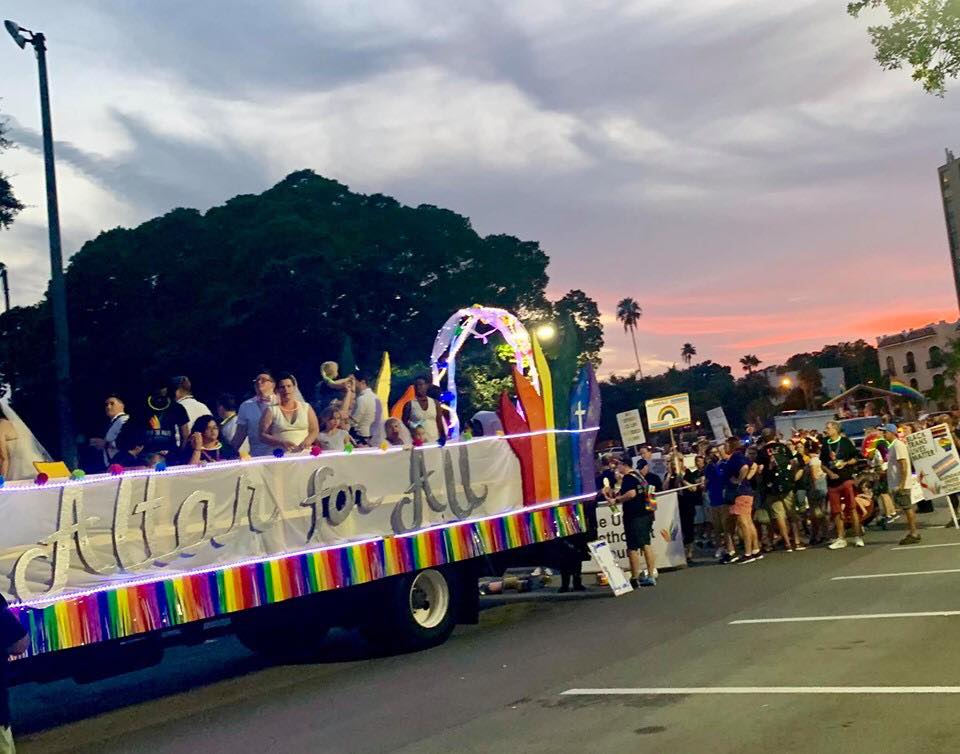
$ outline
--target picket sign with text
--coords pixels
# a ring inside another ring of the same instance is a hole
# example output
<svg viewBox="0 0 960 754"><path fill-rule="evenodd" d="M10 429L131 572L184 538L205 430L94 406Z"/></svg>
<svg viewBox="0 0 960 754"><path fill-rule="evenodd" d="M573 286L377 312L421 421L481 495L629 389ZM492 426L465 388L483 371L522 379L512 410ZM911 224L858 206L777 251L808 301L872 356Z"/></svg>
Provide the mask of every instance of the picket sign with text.
<svg viewBox="0 0 960 754"><path fill-rule="evenodd" d="M646 440L641 418L638 408L627 411L618 413L616 417L620 432L622 443L624 449L634 446L645 444Z"/></svg>

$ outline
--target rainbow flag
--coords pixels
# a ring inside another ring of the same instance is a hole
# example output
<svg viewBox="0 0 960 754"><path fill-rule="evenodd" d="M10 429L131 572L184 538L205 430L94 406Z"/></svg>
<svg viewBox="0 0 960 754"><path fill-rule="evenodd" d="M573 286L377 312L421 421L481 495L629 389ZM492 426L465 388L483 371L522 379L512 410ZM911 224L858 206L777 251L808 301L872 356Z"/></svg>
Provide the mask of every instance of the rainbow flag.
<svg viewBox="0 0 960 754"><path fill-rule="evenodd" d="M921 392L895 379L891 379L890 384L890 391L910 400L920 402L925 402L926 398Z"/></svg>

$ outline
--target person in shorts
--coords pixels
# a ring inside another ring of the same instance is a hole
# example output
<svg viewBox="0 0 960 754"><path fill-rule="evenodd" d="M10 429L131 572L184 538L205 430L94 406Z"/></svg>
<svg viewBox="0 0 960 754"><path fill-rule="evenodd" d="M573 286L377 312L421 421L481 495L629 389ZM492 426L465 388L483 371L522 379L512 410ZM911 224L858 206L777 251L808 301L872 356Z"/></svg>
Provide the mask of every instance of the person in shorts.
<svg viewBox="0 0 960 754"><path fill-rule="evenodd" d="M789 447L777 438L772 429L766 428L763 431L764 442L759 453L759 462L763 468L761 488L763 499L763 506L768 516L768 520L774 524L779 533L786 551L793 551L794 547L789 533L792 527L794 536L793 542L797 542L797 517L793 502L792 489L794 484L792 465L793 457ZM788 528L788 518L791 525Z"/></svg>
<svg viewBox="0 0 960 754"><path fill-rule="evenodd" d="M891 423L880 426L889 445L887 460L887 484L889 492L893 497L895 506L904 513L908 527L908 533L900 542L901 546L919 543L921 539L918 529L917 515L912 502L912 489L913 481L911 463L906 444L897 434L897 426Z"/></svg>
<svg viewBox="0 0 960 754"><path fill-rule="evenodd" d="M849 512L854 530L853 544L858 547L865 546L860 516L855 500L856 493L853 478L856 464L859 456L855 447L850 439L842 433L839 421L829 421L826 426L826 439L821 452L821 457L827 477L827 492L831 515L834 519L837 535L835 540L829 545L829 549L840 549L846 547L844 511Z"/></svg>
<svg viewBox="0 0 960 754"><path fill-rule="evenodd" d="M608 488L603 489L605 496L612 504L622 506L622 517L628 557L630 563L631 575L630 583L635 588L639 586L656 586L656 577L655 556L651 545L655 512L655 499L651 494L656 491L646 478L648 463L642 458L637 461L637 467L635 471L626 460L621 457L618 461L618 472L621 476L619 487L616 492ZM647 576L640 580L640 559L641 551L647 567Z"/></svg>
<svg viewBox="0 0 960 754"><path fill-rule="evenodd" d="M821 449L819 444L814 438L806 438L804 445L804 451L807 498L811 528L811 535L809 544L814 545L822 543L825 539L825 533L827 517L827 481L820 456Z"/></svg>
<svg viewBox="0 0 960 754"><path fill-rule="evenodd" d="M729 506L725 497L726 478L724 468L728 456L725 447L721 445L710 452L709 459L704 471L706 482L706 491L709 504L709 514L713 527L716 544L715 559L725 561L736 556L732 535L734 530L728 526L729 512Z"/></svg>
<svg viewBox="0 0 960 754"><path fill-rule="evenodd" d="M739 562L751 562L763 558L756 527L753 521L753 512L755 493L752 480L758 477L760 471L754 457L751 461L734 442L734 449L726 466L729 486L734 489L734 497L729 509L730 516L739 531L744 549L744 555Z"/></svg>

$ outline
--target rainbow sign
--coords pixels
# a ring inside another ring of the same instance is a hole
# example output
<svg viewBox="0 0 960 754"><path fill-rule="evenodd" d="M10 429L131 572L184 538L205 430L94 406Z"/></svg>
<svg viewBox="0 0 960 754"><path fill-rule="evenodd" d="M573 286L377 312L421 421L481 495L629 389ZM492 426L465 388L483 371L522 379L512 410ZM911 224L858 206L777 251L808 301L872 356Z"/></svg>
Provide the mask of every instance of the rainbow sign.
<svg viewBox="0 0 960 754"><path fill-rule="evenodd" d="M651 432L662 431L685 426L691 424L691 418L688 394L684 393L665 397L648 400L645 403L648 427Z"/></svg>

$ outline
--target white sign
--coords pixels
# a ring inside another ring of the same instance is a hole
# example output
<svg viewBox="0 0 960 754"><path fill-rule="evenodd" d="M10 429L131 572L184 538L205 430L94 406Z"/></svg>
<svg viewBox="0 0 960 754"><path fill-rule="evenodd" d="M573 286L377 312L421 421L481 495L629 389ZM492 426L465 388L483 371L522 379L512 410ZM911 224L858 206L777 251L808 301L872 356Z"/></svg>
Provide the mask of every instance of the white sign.
<svg viewBox="0 0 960 754"><path fill-rule="evenodd" d="M162 472L129 472L119 476L101 475L42 486L7 484L0 491L0 591L9 601L51 597L131 580L227 566L250 558L409 532L426 526L520 509L523 501L519 462L504 438L490 437L463 444L325 454L262 458L197 467L174 467Z"/></svg>
<svg viewBox="0 0 960 754"><path fill-rule="evenodd" d="M610 587L616 596L620 596L633 590L623 570L616 561L607 540L601 539L588 543L588 548L593 558L593 561L606 576Z"/></svg>
<svg viewBox="0 0 960 754"><path fill-rule="evenodd" d="M673 568L687 565L680 527L678 499L676 491L667 491L656 494L657 508L655 515L653 535L651 543L655 555L657 568ZM624 569L629 570L625 538L623 529L622 512L613 513L608 505L600 504L597 509L598 528L599 536L606 540L619 565ZM585 572L595 572L599 569L592 562L584 564Z"/></svg>
<svg viewBox="0 0 960 754"><path fill-rule="evenodd" d="M623 448L625 449L630 447L644 444L646 441L644 430L638 408L619 413L616 416L621 436Z"/></svg>
<svg viewBox="0 0 960 754"><path fill-rule="evenodd" d="M691 423L691 418L688 394L684 393L645 401L647 424L651 433L685 426Z"/></svg>
<svg viewBox="0 0 960 754"><path fill-rule="evenodd" d="M709 421L716 441L723 442L732 437L734 437L722 407L707 410L707 417Z"/></svg>
<svg viewBox="0 0 960 754"><path fill-rule="evenodd" d="M960 459L948 426L942 424L912 434L906 437L906 442L915 473L917 482L923 493L924 498L928 500L960 492Z"/></svg>

